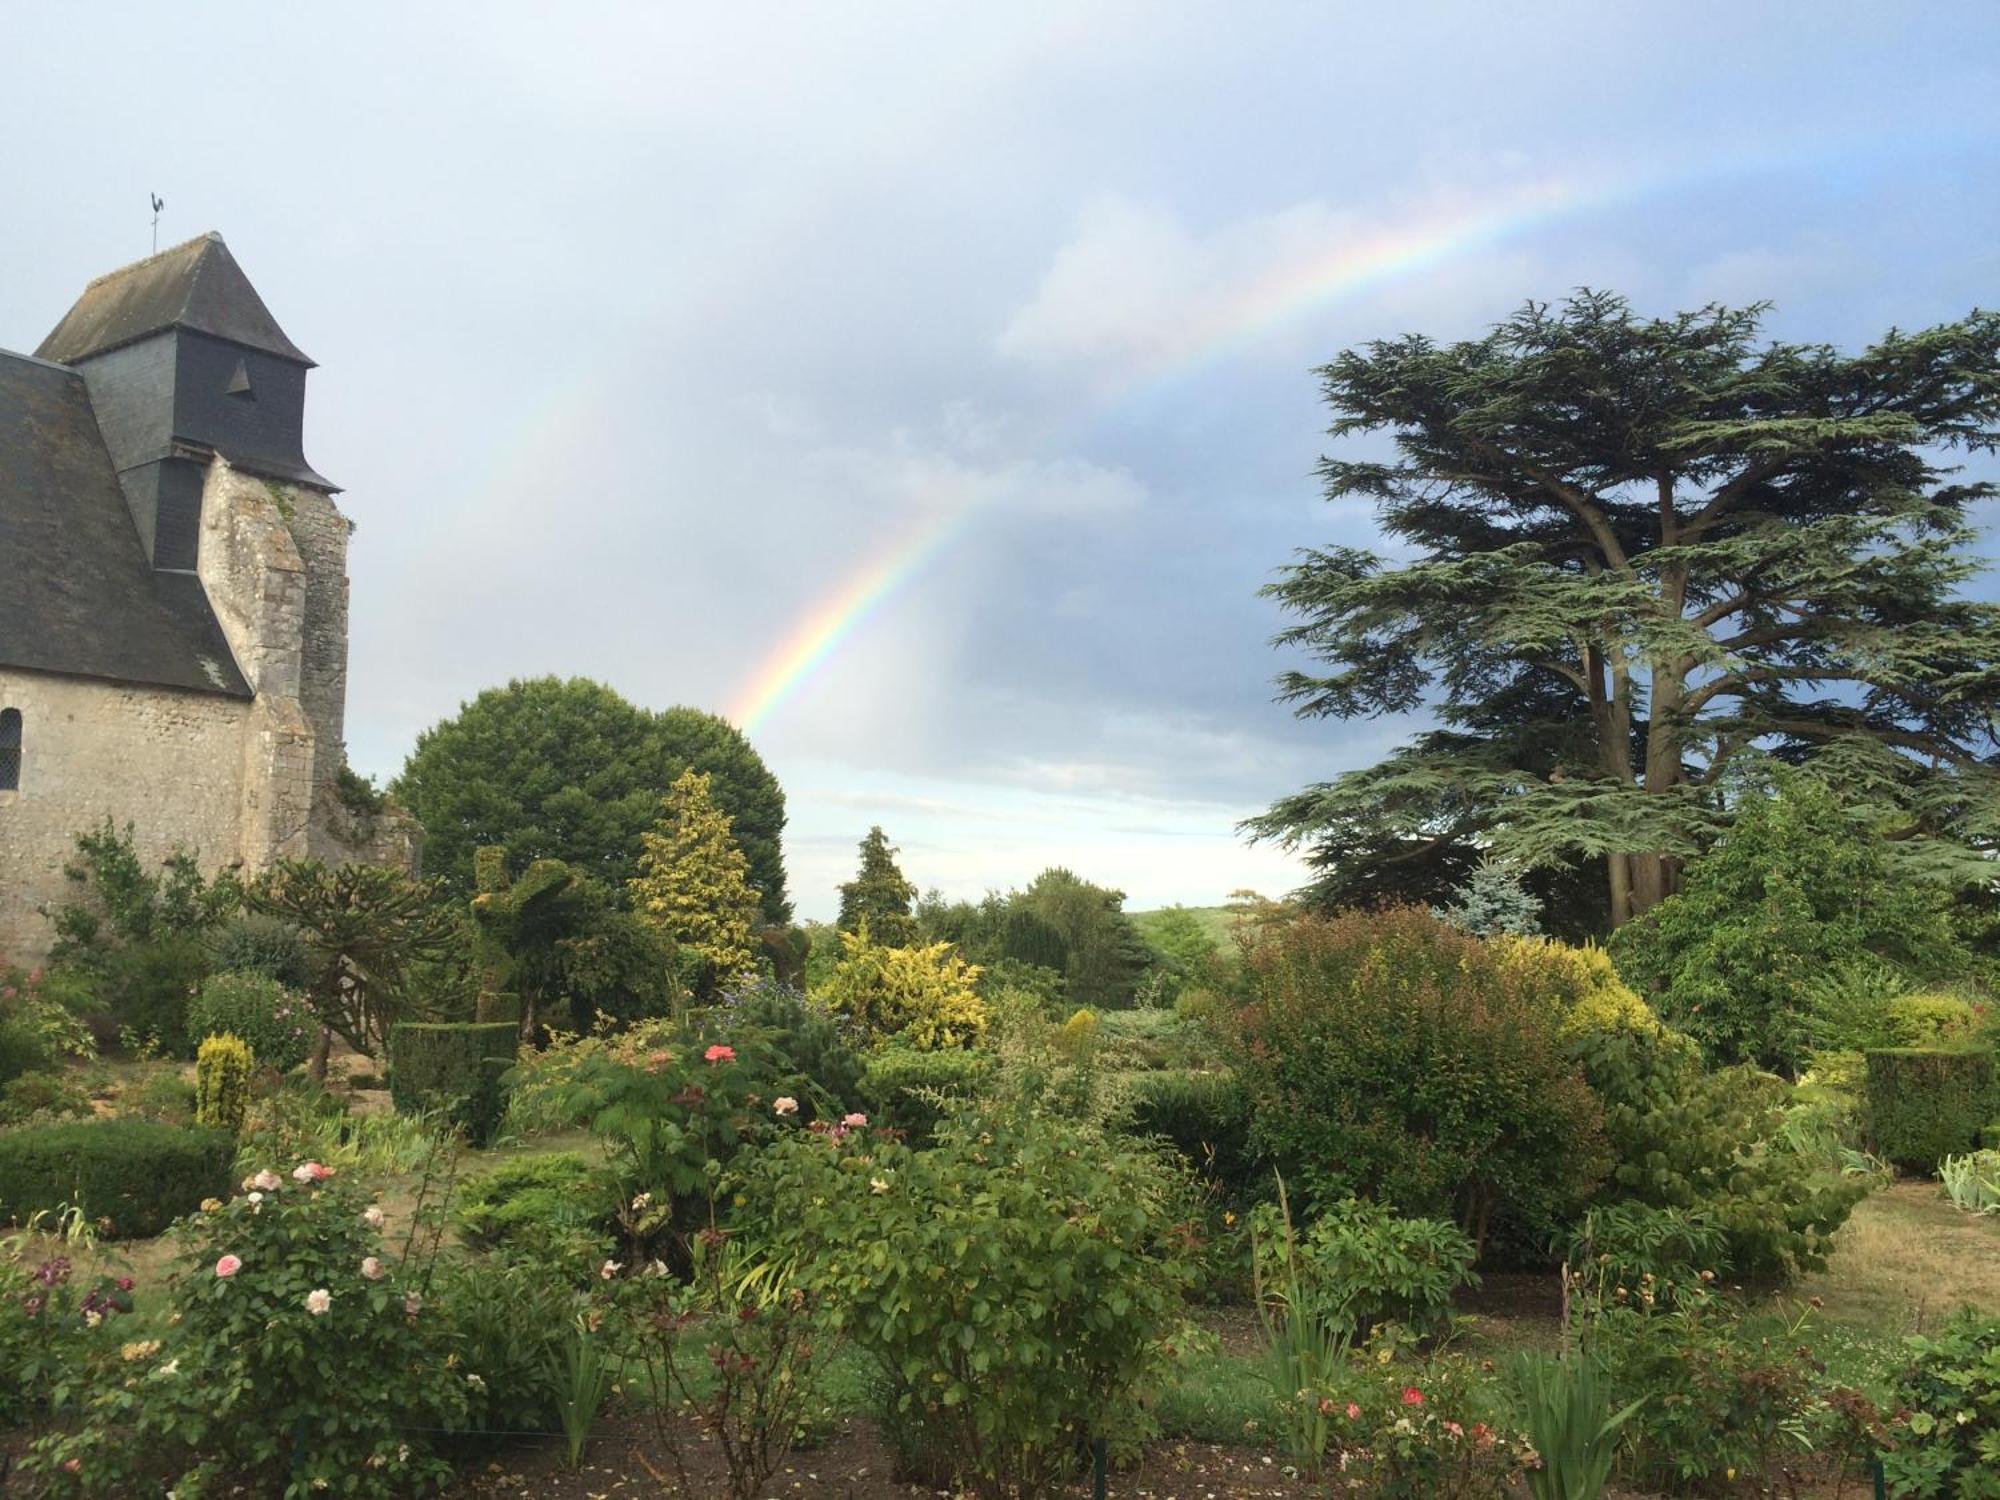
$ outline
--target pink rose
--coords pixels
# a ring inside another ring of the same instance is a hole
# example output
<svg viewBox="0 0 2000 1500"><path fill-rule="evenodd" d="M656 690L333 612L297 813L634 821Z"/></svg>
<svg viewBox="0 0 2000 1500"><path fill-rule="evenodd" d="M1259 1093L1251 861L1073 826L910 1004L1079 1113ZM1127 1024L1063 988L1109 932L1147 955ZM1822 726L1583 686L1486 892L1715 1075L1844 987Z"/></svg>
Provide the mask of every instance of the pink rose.
<svg viewBox="0 0 2000 1500"><path fill-rule="evenodd" d="M781 1116L790 1116L796 1114L799 1106L795 1098L788 1096L782 1096L774 1100L773 1106L774 1112Z"/></svg>
<svg viewBox="0 0 2000 1500"><path fill-rule="evenodd" d="M251 1185L260 1190L268 1192L279 1189L282 1185L282 1179L274 1172L267 1168L258 1172L251 1180Z"/></svg>
<svg viewBox="0 0 2000 1500"><path fill-rule="evenodd" d="M707 1048L704 1054L705 1060L712 1064L727 1061L733 1061L736 1055L732 1047L722 1044L715 1044Z"/></svg>
<svg viewBox="0 0 2000 1500"><path fill-rule="evenodd" d="M307 1161L295 1168L292 1174L294 1180L303 1183L316 1182L329 1179L335 1175L335 1170L314 1161Z"/></svg>
<svg viewBox="0 0 2000 1500"><path fill-rule="evenodd" d="M842 1124L849 1129L856 1129L865 1127L868 1123L868 1115L858 1112L853 1112L844 1116Z"/></svg>
<svg viewBox="0 0 2000 1500"><path fill-rule="evenodd" d="M240 1269L243 1263L240 1258L233 1254L225 1254L217 1260L215 1267L215 1273L218 1278L226 1279L234 1276Z"/></svg>
<svg viewBox="0 0 2000 1500"><path fill-rule="evenodd" d="M1358 1420L1361 1415L1361 1409L1358 1404L1351 1401L1346 1405L1345 1412L1349 1420Z"/></svg>
<svg viewBox="0 0 2000 1500"><path fill-rule="evenodd" d="M364 1220L371 1228L378 1229L382 1228L385 1221L385 1216L383 1211L379 1206L371 1205L363 1213Z"/></svg>
<svg viewBox="0 0 2000 1500"><path fill-rule="evenodd" d="M360 1270L364 1278L371 1280L380 1280L387 1274L385 1269L378 1258L374 1256L368 1256L362 1260Z"/></svg>
<svg viewBox="0 0 2000 1500"><path fill-rule="evenodd" d="M415 1317L422 1308L423 1300L419 1293L411 1292L404 1297L403 1306L406 1316Z"/></svg>
<svg viewBox="0 0 2000 1500"><path fill-rule="evenodd" d="M613 1260L607 1259L601 1265L597 1271L601 1279L607 1281L613 1279L622 1268L621 1264Z"/></svg>

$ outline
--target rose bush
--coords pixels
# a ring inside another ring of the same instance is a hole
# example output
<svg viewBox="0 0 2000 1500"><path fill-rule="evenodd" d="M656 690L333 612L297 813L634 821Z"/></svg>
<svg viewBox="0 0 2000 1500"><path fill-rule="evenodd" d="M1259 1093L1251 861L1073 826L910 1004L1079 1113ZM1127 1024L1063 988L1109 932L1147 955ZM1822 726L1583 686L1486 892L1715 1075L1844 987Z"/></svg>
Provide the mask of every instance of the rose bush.
<svg viewBox="0 0 2000 1500"><path fill-rule="evenodd" d="M436 1453L436 1434L465 1428L480 1386L475 1372L463 1371L439 1319L426 1313L414 1266L382 1244L379 1214L325 1166L309 1161L284 1174L267 1167L250 1176L227 1203L211 1199L177 1227L183 1244L182 1274L172 1283L172 1314L160 1339L121 1365L120 1377L94 1393L79 1429L43 1440L32 1460L56 1492L122 1495L172 1491L183 1500L240 1487L291 1500L330 1488L343 1495L391 1497L421 1493L449 1475Z"/></svg>

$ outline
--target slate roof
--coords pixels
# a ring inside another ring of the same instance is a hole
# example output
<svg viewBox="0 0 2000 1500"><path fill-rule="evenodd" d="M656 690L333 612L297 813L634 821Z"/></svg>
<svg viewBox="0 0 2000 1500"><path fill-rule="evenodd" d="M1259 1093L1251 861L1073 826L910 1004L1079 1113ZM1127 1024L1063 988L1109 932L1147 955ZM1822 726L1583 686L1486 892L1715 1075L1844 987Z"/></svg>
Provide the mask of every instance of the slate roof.
<svg viewBox="0 0 2000 1500"><path fill-rule="evenodd" d="M81 374L58 365L0 350L0 665L245 697L251 696L196 575L155 570L147 558L101 435ZM43 347L55 344L75 319L75 312Z"/></svg>
<svg viewBox="0 0 2000 1500"><path fill-rule="evenodd" d="M42 359L69 365L172 327L185 327L306 365L315 364L283 332L217 233L211 232L93 280L75 304L35 352Z"/></svg>

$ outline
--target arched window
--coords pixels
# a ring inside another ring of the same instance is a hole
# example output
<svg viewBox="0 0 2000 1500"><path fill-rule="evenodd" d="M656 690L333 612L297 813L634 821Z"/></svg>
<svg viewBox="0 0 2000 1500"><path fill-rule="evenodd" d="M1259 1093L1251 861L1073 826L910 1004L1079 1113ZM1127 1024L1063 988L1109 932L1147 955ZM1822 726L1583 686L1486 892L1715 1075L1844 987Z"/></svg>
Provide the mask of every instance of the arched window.
<svg viewBox="0 0 2000 1500"><path fill-rule="evenodd" d="M22 759L22 713L16 708L0 709L0 791L18 791Z"/></svg>

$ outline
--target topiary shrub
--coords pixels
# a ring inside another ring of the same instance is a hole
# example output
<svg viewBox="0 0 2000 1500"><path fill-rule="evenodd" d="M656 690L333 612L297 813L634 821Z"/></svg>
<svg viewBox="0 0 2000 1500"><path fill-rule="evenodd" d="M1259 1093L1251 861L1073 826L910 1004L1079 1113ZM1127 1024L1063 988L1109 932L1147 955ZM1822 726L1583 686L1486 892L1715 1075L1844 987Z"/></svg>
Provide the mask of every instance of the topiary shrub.
<svg viewBox="0 0 2000 1500"><path fill-rule="evenodd" d="M1900 1167L1932 1174L1943 1157L1969 1150L1976 1144L1984 1121L1990 1118L1994 1102L1994 1055L1982 1050L1938 1048L1893 1048L1868 1052L1866 1092L1870 1134L1878 1154Z"/></svg>
<svg viewBox="0 0 2000 1500"><path fill-rule="evenodd" d="M154 1237L205 1199L228 1194L235 1141L225 1132L116 1118L17 1129L0 1134L0 1218L23 1221L37 1211L77 1205L110 1238Z"/></svg>
<svg viewBox="0 0 2000 1500"><path fill-rule="evenodd" d="M513 1065L518 1049L518 1027L513 1023L403 1023L393 1026L389 1043L391 1096L398 1112L443 1109L476 1146L490 1141L505 1110L504 1072Z"/></svg>
<svg viewBox="0 0 2000 1500"><path fill-rule="evenodd" d="M1128 1081L1131 1128L1136 1132L1161 1138L1171 1144L1205 1179L1217 1185L1230 1201L1244 1202L1270 1180L1250 1145L1250 1107L1246 1092L1234 1074L1225 1070L1198 1072L1176 1069L1134 1074Z"/></svg>
<svg viewBox="0 0 2000 1500"><path fill-rule="evenodd" d="M1885 1006L1885 1028L1888 1033L1888 1044L1897 1047L1948 1047L1969 1045L1978 1027L1979 1014L1973 1005L1957 996L1933 993L1898 995Z"/></svg>
<svg viewBox="0 0 2000 1500"><path fill-rule="evenodd" d="M198 1125L240 1134L248 1104L253 1055L251 1048L235 1035L224 1033L207 1036L200 1045L196 1063L196 1095L195 1120Z"/></svg>
<svg viewBox="0 0 2000 1500"><path fill-rule="evenodd" d="M861 1096L868 1104L876 1124L903 1130L911 1141L919 1143L929 1141L944 1111L940 1100L973 1096L992 1073L994 1061L990 1053L960 1050L922 1051L913 1047L889 1046L869 1056L860 1081Z"/></svg>
<svg viewBox="0 0 2000 1500"><path fill-rule="evenodd" d="M307 1060L319 1025L304 997L268 976L246 972L225 972L209 977L188 1007L186 1026L188 1038L198 1046L205 1037L226 1033L242 1039L258 1063L285 1073Z"/></svg>

